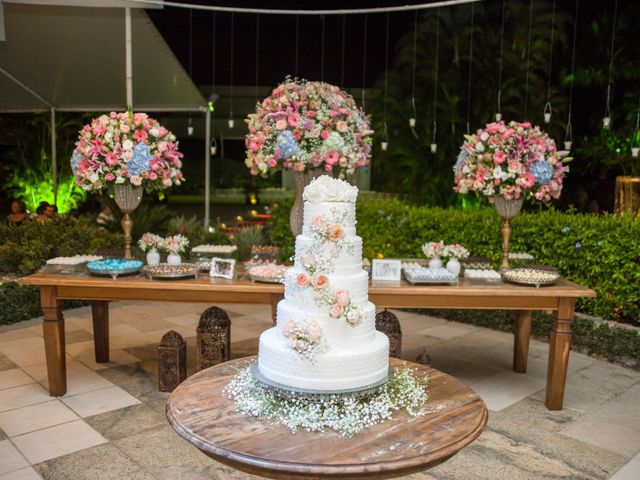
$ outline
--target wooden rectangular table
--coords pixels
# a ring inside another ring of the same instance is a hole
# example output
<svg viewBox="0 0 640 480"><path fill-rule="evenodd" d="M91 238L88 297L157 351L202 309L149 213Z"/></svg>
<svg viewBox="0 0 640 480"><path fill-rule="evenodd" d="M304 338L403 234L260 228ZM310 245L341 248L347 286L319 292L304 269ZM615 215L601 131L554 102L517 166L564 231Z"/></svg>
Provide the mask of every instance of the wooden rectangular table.
<svg viewBox="0 0 640 480"><path fill-rule="evenodd" d="M62 311L62 299L92 300L92 308L96 362L109 362L109 336L108 301L125 300L224 303L249 303L270 304L274 316L276 305L283 295L283 286L279 284L253 283L245 280L231 280L202 278L173 281L151 280L141 277L123 277L115 279L85 275L65 275L40 272L21 279L21 283L39 286L44 319L43 326L50 395L57 396L66 394L65 332ZM532 311L537 310L553 311L554 319L550 337L545 405L552 410L560 410L562 406L572 334L571 329L576 298L597 296L594 291L565 280L559 280L556 285L538 288L504 284L492 286L467 285L463 281L458 285L410 286L405 283L398 285L371 285L369 292L370 300L378 307L411 308L430 308L499 309L519 311L515 329L513 370L520 373L526 373Z"/></svg>

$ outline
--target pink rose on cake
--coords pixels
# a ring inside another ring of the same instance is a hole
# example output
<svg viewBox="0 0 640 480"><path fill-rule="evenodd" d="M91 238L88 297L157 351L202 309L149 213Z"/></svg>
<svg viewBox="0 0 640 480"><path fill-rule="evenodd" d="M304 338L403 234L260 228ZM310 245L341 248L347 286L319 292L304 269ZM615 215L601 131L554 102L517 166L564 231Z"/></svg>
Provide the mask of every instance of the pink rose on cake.
<svg viewBox="0 0 640 480"><path fill-rule="evenodd" d="M341 305L337 304L333 304L330 309L329 311L329 315L334 318L339 318L343 313L344 309Z"/></svg>
<svg viewBox="0 0 640 480"><path fill-rule="evenodd" d="M310 320L307 324L307 328L308 340L312 342L316 342L320 341L321 337L321 330L320 326L316 320Z"/></svg>
<svg viewBox="0 0 640 480"><path fill-rule="evenodd" d="M334 296L334 301L339 305L343 307L345 307L349 305L350 301L350 294L348 290L344 289L339 289L335 291Z"/></svg>
<svg viewBox="0 0 640 480"><path fill-rule="evenodd" d="M338 224L333 224L328 227L327 232L327 236L332 242L336 242L342 238L344 234L344 230L342 226Z"/></svg>
<svg viewBox="0 0 640 480"><path fill-rule="evenodd" d="M314 266L316 262L315 256L310 252L304 252L300 257L300 261L302 265L306 268L310 268Z"/></svg>
<svg viewBox="0 0 640 480"><path fill-rule="evenodd" d="M348 312L347 316L347 320L350 324L355 325L359 324L362 320L362 313L356 310L352 310Z"/></svg>
<svg viewBox="0 0 640 480"><path fill-rule="evenodd" d="M282 333L285 337L289 338L292 334L295 327L295 323L291 320L289 320L283 325L282 329Z"/></svg>
<svg viewBox="0 0 640 480"><path fill-rule="evenodd" d="M327 275L321 274L315 274L311 279L311 285L316 289L324 289L328 286L329 282Z"/></svg>
<svg viewBox="0 0 640 480"><path fill-rule="evenodd" d="M310 284L311 280L311 278L308 273L304 272L300 272L302 273L297 274L295 280L296 284L300 287L306 287Z"/></svg>
<svg viewBox="0 0 640 480"><path fill-rule="evenodd" d="M318 231L320 231L324 229L324 219L321 215L317 215L313 217L312 217L311 221L312 229Z"/></svg>

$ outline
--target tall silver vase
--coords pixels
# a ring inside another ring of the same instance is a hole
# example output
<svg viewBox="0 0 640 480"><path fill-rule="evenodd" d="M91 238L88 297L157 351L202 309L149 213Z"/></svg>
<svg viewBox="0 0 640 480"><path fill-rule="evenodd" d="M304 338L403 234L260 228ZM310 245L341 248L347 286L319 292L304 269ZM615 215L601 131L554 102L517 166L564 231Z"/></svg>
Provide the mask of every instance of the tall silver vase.
<svg viewBox="0 0 640 480"><path fill-rule="evenodd" d="M131 249L131 235L133 223L130 214L140 205L143 194L143 188L140 186L134 186L129 184L114 185L114 200L124 215L121 221L121 225L124 233L125 258L129 259L132 258Z"/></svg>
<svg viewBox="0 0 640 480"><path fill-rule="evenodd" d="M303 219L303 201L302 197L304 189L311 181L321 175L322 171L318 169L314 169L303 173L299 172L294 172L294 177L296 185L296 191L295 200L290 215L290 226L293 234L296 236L302 233Z"/></svg>
<svg viewBox="0 0 640 480"><path fill-rule="evenodd" d="M518 214L522 207L524 199L522 197L518 199L507 200L503 197L498 195L494 197L494 203L497 211L503 220L503 224L501 229L502 243L502 260L500 265L500 269L509 269L509 256L510 240L512 229L509 221Z"/></svg>

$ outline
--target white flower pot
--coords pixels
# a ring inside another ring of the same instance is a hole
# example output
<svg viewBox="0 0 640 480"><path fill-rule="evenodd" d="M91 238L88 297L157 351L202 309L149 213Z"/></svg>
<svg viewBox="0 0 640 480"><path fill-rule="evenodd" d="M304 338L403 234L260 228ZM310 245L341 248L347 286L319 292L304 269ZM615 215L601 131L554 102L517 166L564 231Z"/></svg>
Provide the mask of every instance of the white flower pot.
<svg viewBox="0 0 640 480"><path fill-rule="evenodd" d="M179 254L170 253L167 258L167 264L172 265L180 265L181 263L181 258Z"/></svg>
<svg viewBox="0 0 640 480"><path fill-rule="evenodd" d="M146 255L146 259L147 265L152 266L157 266L160 262L160 255L156 249L150 249L152 250L148 251Z"/></svg>
<svg viewBox="0 0 640 480"><path fill-rule="evenodd" d="M446 269L457 276L460 274L461 268L461 264L458 259L454 258L453 258L448 261L446 265Z"/></svg>
<svg viewBox="0 0 640 480"><path fill-rule="evenodd" d="M443 264L441 258L439 257L434 257L430 259L429 260L429 268L434 269L442 268Z"/></svg>

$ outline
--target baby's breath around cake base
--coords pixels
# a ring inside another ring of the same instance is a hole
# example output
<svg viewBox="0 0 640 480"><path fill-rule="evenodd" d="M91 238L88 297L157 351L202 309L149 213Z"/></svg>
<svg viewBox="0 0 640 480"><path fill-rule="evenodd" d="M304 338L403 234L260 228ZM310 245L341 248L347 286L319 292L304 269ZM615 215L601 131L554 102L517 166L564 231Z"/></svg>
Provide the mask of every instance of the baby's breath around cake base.
<svg viewBox="0 0 640 480"><path fill-rule="evenodd" d="M412 416L423 415L427 400L427 389L428 377L424 375L417 376L414 368L395 368L389 381L367 396L351 394L313 396L292 394L285 396L254 378L249 367L241 370L223 391L235 402L236 409L241 412L258 418L287 426L293 432L299 429L321 432L331 428L343 436L351 436L366 428L390 418L394 412L404 409Z"/></svg>

